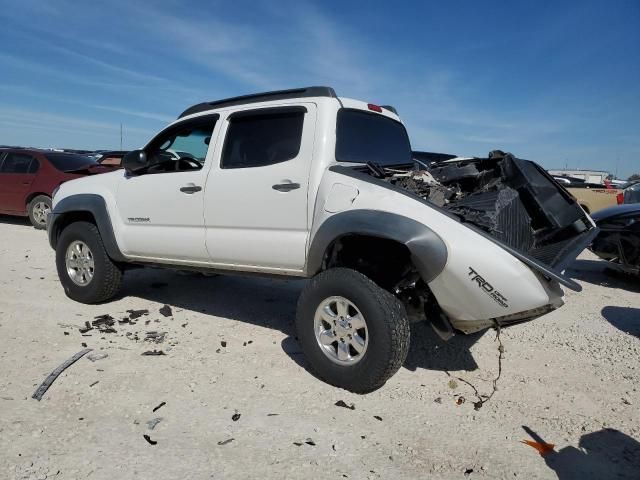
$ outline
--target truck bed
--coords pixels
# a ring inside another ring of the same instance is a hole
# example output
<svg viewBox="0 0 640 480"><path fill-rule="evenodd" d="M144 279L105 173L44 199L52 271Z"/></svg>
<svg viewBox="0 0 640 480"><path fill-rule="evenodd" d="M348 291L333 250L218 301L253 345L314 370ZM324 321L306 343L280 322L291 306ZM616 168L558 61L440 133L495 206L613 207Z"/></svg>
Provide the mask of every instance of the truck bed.
<svg viewBox="0 0 640 480"><path fill-rule="evenodd" d="M487 158L453 159L428 163L423 162L419 169L415 167L382 168L368 165L368 173L398 188L404 189L455 216L462 222L467 223L506 246L553 268L561 268L581 251L595 234L594 225L572 196L537 164L499 151L493 151Z"/></svg>

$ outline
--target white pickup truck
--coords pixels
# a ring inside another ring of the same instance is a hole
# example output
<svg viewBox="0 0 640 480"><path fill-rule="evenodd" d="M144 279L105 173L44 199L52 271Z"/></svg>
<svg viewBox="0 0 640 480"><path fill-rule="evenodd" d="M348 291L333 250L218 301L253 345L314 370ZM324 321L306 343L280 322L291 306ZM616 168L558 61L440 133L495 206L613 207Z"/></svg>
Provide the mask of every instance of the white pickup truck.
<svg viewBox="0 0 640 480"><path fill-rule="evenodd" d="M49 242L55 250L59 278L68 297L83 303L103 302L116 295L127 267L146 265L207 271L253 273L309 279L299 299L296 322L299 340L312 369L326 382L357 392L369 392L381 386L403 364L409 347L410 321L428 320L442 337L532 320L563 305L561 285L578 290L579 285L562 274L563 267L588 244L597 231L588 215L536 164L496 151L487 158L462 159L412 152L406 130L393 108L340 97L329 87L313 87L238 97L193 105L151 140L145 148L131 152L123 160L124 169L64 183L55 194L48 222Z"/></svg>

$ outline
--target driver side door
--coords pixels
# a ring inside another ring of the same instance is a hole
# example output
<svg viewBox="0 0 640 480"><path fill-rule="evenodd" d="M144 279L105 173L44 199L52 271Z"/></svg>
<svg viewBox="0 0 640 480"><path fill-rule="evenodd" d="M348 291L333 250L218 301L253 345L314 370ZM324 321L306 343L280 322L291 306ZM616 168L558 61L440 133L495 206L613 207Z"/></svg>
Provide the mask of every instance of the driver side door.
<svg viewBox="0 0 640 480"><path fill-rule="evenodd" d="M209 259L205 243L204 212L204 185L210 167L218 129L218 114L199 117L167 128L152 140L144 149L149 163L142 170L126 174L121 179L116 198L121 229L120 235L121 249L126 256L137 259L151 261L192 264L207 263Z"/></svg>

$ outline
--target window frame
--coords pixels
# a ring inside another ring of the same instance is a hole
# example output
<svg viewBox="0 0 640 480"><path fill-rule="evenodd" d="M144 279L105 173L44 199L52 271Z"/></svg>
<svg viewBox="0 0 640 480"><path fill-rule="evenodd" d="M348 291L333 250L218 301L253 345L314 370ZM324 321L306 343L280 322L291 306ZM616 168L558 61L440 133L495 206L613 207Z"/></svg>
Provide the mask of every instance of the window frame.
<svg viewBox="0 0 640 480"><path fill-rule="evenodd" d="M340 114L344 112L354 112L375 117L381 117L387 120L398 124L402 129L406 138L409 149L410 158L407 164L413 162L412 153L412 149L409 135L405 126L402 122L388 116L373 112L356 108L343 108L338 109L336 116L336 124L335 128L336 134L336 139L334 151L334 156L337 162L340 162L354 165L366 163L364 162L357 162L349 160L343 160L339 158L337 150L339 133L341 129L339 130Z"/></svg>
<svg viewBox="0 0 640 480"><path fill-rule="evenodd" d="M304 132L306 121L306 115L309 111L307 107L303 105L285 105L279 106L240 110L230 113L225 120L226 126L224 137L220 151L220 157L218 167L222 170L236 170L267 167L284 163L294 160L299 156L303 146ZM302 127L300 133L300 143L296 155L290 158L276 162L258 165L240 166L224 166L225 154L232 125L232 121L239 118L254 117L282 114L288 113L302 113Z"/></svg>
<svg viewBox="0 0 640 480"><path fill-rule="evenodd" d="M202 168L199 170L181 170L158 172L143 172L138 175L152 175L168 173L176 173L192 171L200 171L204 170L207 163L207 159L210 155L212 144L214 141L216 128L219 124L220 117L220 113L214 113L199 116L194 118L175 123L168 126L154 136L145 146L143 150L148 156L151 149L157 145L157 148L166 141L166 136L183 129L205 124L213 123L210 141ZM164 142L158 143L158 142L164 138Z"/></svg>
<svg viewBox="0 0 640 480"><path fill-rule="evenodd" d="M40 167L39 161L38 164L38 169L34 172L30 172L31 166L35 160L37 162L36 156L31 153L19 151L5 151L1 157L0 155L0 174L9 175L35 175L38 171ZM7 158L13 154L27 156L31 158L31 159L27 167L27 172L9 172L3 171L4 165Z"/></svg>

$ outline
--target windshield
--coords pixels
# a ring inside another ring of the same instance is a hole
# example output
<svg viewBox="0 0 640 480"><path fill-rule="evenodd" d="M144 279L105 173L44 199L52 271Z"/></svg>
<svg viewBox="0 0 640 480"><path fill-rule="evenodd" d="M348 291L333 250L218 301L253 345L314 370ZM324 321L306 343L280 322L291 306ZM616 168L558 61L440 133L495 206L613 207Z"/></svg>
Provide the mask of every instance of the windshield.
<svg viewBox="0 0 640 480"><path fill-rule="evenodd" d="M80 169L89 166L96 165L96 162L94 158L87 156L78 154L66 153L46 153L45 156L58 171L68 172Z"/></svg>
<svg viewBox="0 0 640 480"><path fill-rule="evenodd" d="M370 162L382 166L412 163L412 157L409 139L404 126L399 122L381 115L357 110L341 109L338 114L336 136L336 160L343 162L362 163Z"/></svg>

